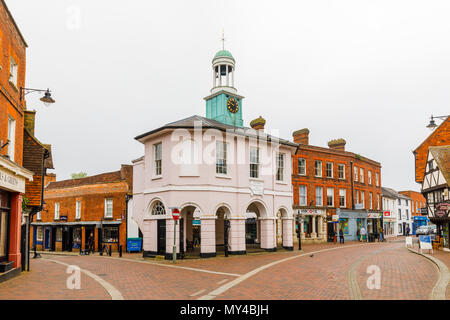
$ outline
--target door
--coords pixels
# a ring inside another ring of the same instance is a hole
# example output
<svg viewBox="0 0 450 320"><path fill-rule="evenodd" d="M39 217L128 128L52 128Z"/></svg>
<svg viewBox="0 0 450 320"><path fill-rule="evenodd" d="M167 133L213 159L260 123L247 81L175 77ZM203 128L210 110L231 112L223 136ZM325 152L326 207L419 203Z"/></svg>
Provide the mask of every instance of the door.
<svg viewBox="0 0 450 320"><path fill-rule="evenodd" d="M98 238L97 236L98 242L98 250L100 251L103 246L102 234L103 230L102 232L103 229L102 228L98 228Z"/></svg>
<svg viewBox="0 0 450 320"><path fill-rule="evenodd" d="M46 227L45 230L45 236L44 234L45 240L45 249L50 249L50 229Z"/></svg>
<svg viewBox="0 0 450 320"><path fill-rule="evenodd" d="M70 227L68 229L68 251L70 251L71 253L73 246L73 229L74 228Z"/></svg>
<svg viewBox="0 0 450 320"><path fill-rule="evenodd" d="M21 230L21 261L22 271L24 271L26 267L25 263L26 253L26 229L27 225L26 223L22 225Z"/></svg>
<svg viewBox="0 0 450 320"><path fill-rule="evenodd" d="M9 221L9 212L0 210L0 262L5 261L7 261L8 257L8 243Z"/></svg>
<svg viewBox="0 0 450 320"><path fill-rule="evenodd" d="M67 227L62 227L62 251L67 251L68 249L68 232Z"/></svg>
<svg viewBox="0 0 450 320"><path fill-rule="evenodd" d="M164 255L166 251L166 220L164 219L159 219L157 223L157 254L160 255Z"/></svg>
<svg viewBox="0 0 450 320"><path fill-rule="evenodd" d="M92 232L93 237L95 237L95 227L93 226L86 226L85 229L85 249L88 250L89 248L89 239Z"/></svg>
<svg viewBox="0 0 450 320"><path fill-rule="evenodd" d="M56 233L57 227L52 227L51 232L51 251L55 251L56 247Z"/></svg>

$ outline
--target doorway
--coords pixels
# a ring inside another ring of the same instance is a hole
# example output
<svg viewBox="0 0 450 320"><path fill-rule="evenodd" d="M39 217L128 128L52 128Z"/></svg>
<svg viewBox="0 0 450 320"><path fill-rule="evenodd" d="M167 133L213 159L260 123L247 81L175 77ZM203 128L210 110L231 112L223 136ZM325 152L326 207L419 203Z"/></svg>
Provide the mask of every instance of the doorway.
<svg viewBox="0 0 450 320"><path fill-rule="evenodd" d="M44 240L45 238L44 244L45 242L44 247L46 249L50 249L50 239L51 229L47 227L46 226L45 231Z"/></svg>
<svg viewBox="0 0 450 320"><path fill-rule="evenodd" d="M85 250L88 250L89 248L89 239L91 234L91 232L94 238L94 252L95 250L95 226L85 226ZM80 244L81 246L81 242L80 240ZM81 235L81 232L80 233Z"/></svg>
<svg viewBox="0 0 450 320"><path fill-rule="evenodd" d="M158 219L157 222L157 254L160 255L165 255L166 251L166 220L164 219Z"/></svg>
<svg viewBox="0 0 450 320"><path fill-rule="evenodd" d="M56 233L57 227L52 227L51 232L51 244L50 249L51 251L55 251L56 249Z"/></svg>

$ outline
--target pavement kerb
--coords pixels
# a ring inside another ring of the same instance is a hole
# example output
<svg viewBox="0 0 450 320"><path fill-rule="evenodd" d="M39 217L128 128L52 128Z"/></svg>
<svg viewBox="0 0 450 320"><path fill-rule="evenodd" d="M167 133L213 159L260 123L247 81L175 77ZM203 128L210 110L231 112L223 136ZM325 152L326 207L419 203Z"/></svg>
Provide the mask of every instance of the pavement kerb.
<svg viewBox="0 0 450 320"><path fill-rule="evenodd" d="M449 270L445 264L439 260L427 254L424 254L410 248L406 248L410 251L414 253L422 256L429 260L436 265L439 271L439 277L437 281L430 294L429 299L432 300L446 300L446 290L450 280L450 274Z"/></svg>

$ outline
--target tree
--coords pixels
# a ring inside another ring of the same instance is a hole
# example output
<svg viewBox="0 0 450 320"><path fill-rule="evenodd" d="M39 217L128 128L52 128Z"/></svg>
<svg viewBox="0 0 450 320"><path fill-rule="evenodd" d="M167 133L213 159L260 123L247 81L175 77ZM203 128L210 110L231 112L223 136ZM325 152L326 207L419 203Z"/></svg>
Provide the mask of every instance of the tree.
<svg viewBox="0 0 450 320"><path fill-rule="evenodd" d="M80 173L73 173L71 174L71 178L74 179L83 178L87 176L87 173L83 172L78 172Z"/></svg>

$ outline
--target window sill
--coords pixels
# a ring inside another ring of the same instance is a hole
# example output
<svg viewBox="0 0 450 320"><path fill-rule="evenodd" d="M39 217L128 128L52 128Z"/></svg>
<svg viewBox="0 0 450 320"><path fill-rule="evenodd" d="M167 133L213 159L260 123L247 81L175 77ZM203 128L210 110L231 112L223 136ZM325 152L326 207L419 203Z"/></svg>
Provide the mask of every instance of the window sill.
<svg viewBox="0 0 450 320"><path fill-rule="evenodd" d="M192 177L197 178L195 177L200 177L200 175L198 174L180 174L179 177L188 177L186 178Z"/></svg>
<svg viewBox="0 0 450 320"><path fill-rule="evenodd" d="M216 178L225 179L232 179L232 177L228 175L216 174Z"/></svg>
<svg viewBox="0 0 450 320"><path fill-rule="evenodd" d="M162 175L158 175L156 176L152 176L151 180L155 180L162 179Z"/></svg>
<svg viewBox="0 0 450 320"><path fill-rule="evenodd" d="M264 182L264 179L260 178L256 178L250 177L249 180L252 181Z"/></svg>
<svg viewBox="0 0 450 320"><path fill-rule="evenodd" d="M287 185L288 183L282 180L276 180L276 184Z"/></svg>
<svg viewBox="0 0 450 320"><path fill-rule="evenodd" d="M109 220L107 221L113 220L113 217L104 217L103 220Z"/></svg>

